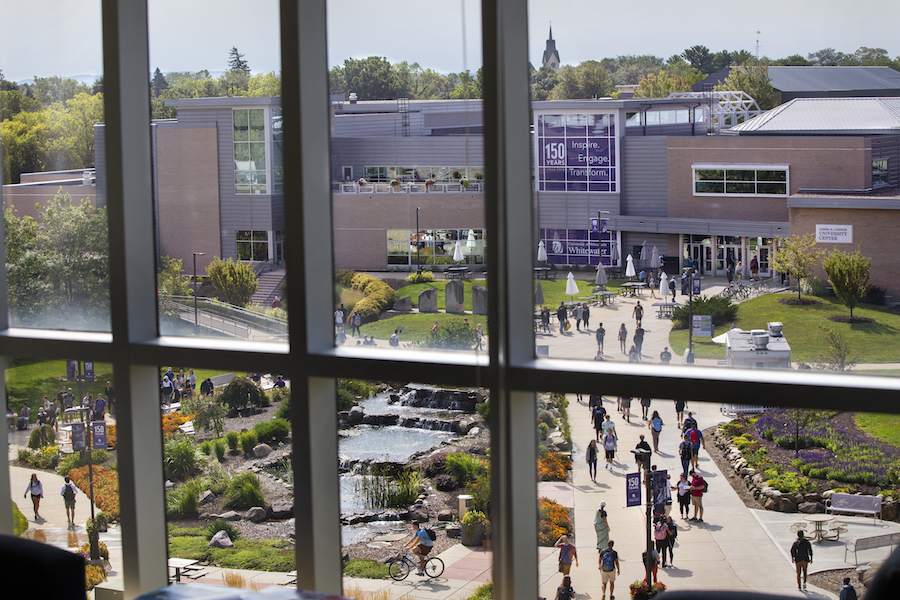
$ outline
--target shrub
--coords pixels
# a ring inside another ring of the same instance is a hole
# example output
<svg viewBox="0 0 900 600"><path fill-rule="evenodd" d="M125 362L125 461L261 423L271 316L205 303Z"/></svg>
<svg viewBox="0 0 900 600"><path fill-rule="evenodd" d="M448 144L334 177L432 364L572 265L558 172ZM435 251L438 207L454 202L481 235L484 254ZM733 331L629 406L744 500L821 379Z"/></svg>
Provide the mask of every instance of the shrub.
<svg viewBox="0 0 900 600"><path fill-rule="evenodd" d="M354 379L338 379L338 389L344 389L351 393L355 397L359 397L366 399L377 393L377 386L370 382L364 380Z"/></svg>
<svg viewBox="0 0 900 600"><path fill-rule="evenodd" d="M193 442L187 438L176 438L166 442L164 446L164 465L166 476L170 478L181 479L193 473L197 467L197 458Z"/></svg>
<svg viewBox="0 0 900 600"><path fill-rule="evenodd" d="M490 406L490 401L485 401L477 405L476 410L479 415L485 422L489 422Z"/></svg>
<svg viewBox="0 0 900 600"><path fill-rule="evenodd" d="M45 447L54 445L56 438L56 434L52 426L48 425L43 425L31 431L28 443L28 448L35 450Z"/></svg>
<svg viewBox="0 0 900 600"><path fill-rule="evenodd" d="M119 517L119 499L118 476L117 472L102 466L93 466L94 478L94 502L102 511L108 513L113 520ZM87 465L70 470L69 475L73 483L88 496L90 496L90 488Z"/></svg>
<svg viewBox="0 0 900 600"><path fill-rule="evenodd" d="M476 343L476 336L475 329L461 320L446 321L435 331L431 331L427 339L416 344L422 346L429 348L457 350L470 350L474 348Z"/></svg>
<svg viewBox="0 0 900 600"><path fill-rule="evenodd" d="M351 288L363 291L366 296L356 304L355 310L360 316L363 323L371 322L376 320L397 301L397 295L391 287L381 280L371 275L357 273L351 280Z"/></svg>
<svg viewBox="0 0 900 600"><path fill-rule="evenodd" d="M543 546L553 546L561 535L568 534L571 529L568 512L567 508L547 498L539 498L539 513L540 517L539 526L539 544Z"/></svg>
<svg viewBox="0 0 900 600"><path fill-rule="evenodd" d="M457 480L451 475L443 473L445 474L439 474L433 477L432 482L436 490L443 491L452 491L459 487Z"/></svg>
<svg viewBox="0 0 900 600"><path fill-rule="evenodd" d="M282 418L290 421L291 399L290 393L288 393L275 411L274 416L277 418Z"/></svg>
<svg viewBox="0 0 900 600"><path fill-rule="evenodd" d="M249 431L245 431L240 434L240 443L242 451L246 454L252 453L253 449L258 443L257 434L253 430Z"/></svg>
<svg viewBox="0 0 900 600"><path fill-rule="evenodd" d="M732 323L737 315L738 305L734 304L731 298L698 296L693 298L693 314L711 315L714 325L726 325ZM688 321L690 313L690 307L686 306L675 307L672 318L674 329L686 329L688 325Z"/></svg>
<svg viewBox="0 0 900 600"><path fill-rule="evenodd" d="M350 559L344 565L343 570L343 574L348 577L352 577L385 580L388 576L388 569L387 565L372 560L364 559ZM349 592L345 588L345 594ZM363 597L360 595L354 597Z"/></svg>
<svg viewBox="0 0 900 600"><path fill-rule="evenodd" d="M229 483L225 496L223 508L228 509L247 509L253 507L266 506L266 502L261 490L261 486L259 478L253 472L244 472L234 477Z"/></svg>
<svg viewBox="0 0 900 600"><path fill-rule="evenodd" d="M282 388L275 388L270 392L271 401L277 403L289 398L290 394L290 390L286 387Z"/></svg>
<svg viewBox="0 0 900 600"><path fill-rule="evenodd" d="M192 479L166 492L166 508L167 518L172 519L178 519L195 515L199 512L199 495L201 491L199 483L197 479Z"/></svg>
<svg viewBox="0 0 900 600"><path fill-rule="evenodd" d="M542 422L540 422L538 428L540 436L541 439L545 439L547 436L549 432L549 427L546 423Z"/></svg>
<svg viewBox="0 0 900 600"><path fill-rule="evenodd" d="M886 288L874 285L870 285L867 290L865 295L859 300L864 303L881 306L885 305L885 296L887 292Z"/></svg>
<svg viewBox="0 0 900 600"><path fill-rule="evenodd" d="M45 447L35 450L19 449L17 457L20 462L41 469L55 469L59 463L60 456L58 446L54 445Z"/></svg>
<svg viewBox="0 0 900 600"><path fill-rule="evenodd" d="M805 295L823 297L826 295L826 285L820 278L813 276L802 279L800 283L801 292Z"/></svg>
<svg viewBox="0 0 900 600"><path fill-rule="evenodd" d="M288 437L290 433L290 424L286 419L277 418L270 421L259 423L253 428L258 438L259 442L280 441Z"/></svg>
<svg viewBox="0 0 900 600"><path fill-rule="evenodd" d="M339 411L346 411L351 409L355 403L356 400L354 395L349 391L345 389L337 388L337 407Z"/></svg>
<svg viewBox="0 0 900 600"><path fill-rule="evenodd" d="M417 272L411 273L407 276L406 281L410 284L427 283L435 281L434 275L428 271L423 271L421 272Z"/></svg>
<svg viewBox="0 0 900 600"><path fill-rule="evenodd" d="M230 431L225 435L225 439L230 450L234 451L238 449L240 438L240 434L236 431Z"/></svg>
<svg viewBox="0 0 900 600"><path fill-rule="evenodd" d="M208 456L212 454L213 446L213 442L210 440L205 440L200 444L199 449L203 454Z"/></svg>
<svg viewBox="0 0 900 600"><path fill-rule="evenodd" d="M60 461L57 468L57 474L61 476L68 475L71 470L88 464L88 454L86 450L84 453L75 453L67 456ZM92 451L92 460L95 465L105 462L110 456L106 450L97 449Z"/></svg>
<svg viewBox="0 0 900 600"><path fill-rule="evenodd" d="M353 278L358 274L352 270L335 270L334 275L334 279L335 283L345 288L351 288L352 286Z"/></svg>
<svg viewBox="0 0 900 600"><path fill-rule="evenodd" d="M22 513L15 502L13 502L12 506L14 530L14 535L17 537L29 528L27 518Z"/></svg>
<svg viewBox="0 0 900 600"><path fill-rule="evenodd" d="M225 531L231 540L234 541L240 537L240 533L238 529L229 522L221 518L217 518L208 525L206 529L206 538L209 540L220 531Z"/></svg>
<svg viewBox="0 0 900 600"><path fill-rule="evenodd" d="M491 478L489 465L486 465L484 471L477 476L473 482L469 484L466 488L467 493L473 496L471 507L472 509L481 511L488 515L491 514L490 508L491 502Z"/></svg>
<svg viewBox="0 0 900 600"><path fill-rule="evenodd" d="M262 398L263 394L253 381L245 377L238 377L226 386L221 394L220 399L229 409L235 412L239 411L249 405L258 406L262 406Z"/></svg>
<svg viewBox="0 0 900 600"><path fill-rule="evenodd" d="M482 474L485 470L486 461L464 452L455 452L447 455L445 459L445 471L456 479L461 484L465 485L475 480L478 475Z"/></svg>
<svg viewBox="0 0 900 600"><path fill-rule="evenodd" d="M542 409L538 411L537 416L538 421L546 424L550 427L556 428L558 425L557 421L549 411Z"/></svg>
<svg viewBox="0 0 900 600"><path fill-rule="evenodd" d="M356 493L364 497L367 505L371 508L393 508L407 506L416 501L422 486L422 480L419 471L411 469L404 469L391 476L386 470L376 467L370 473L359 478L356 482Z"/></svg>
<svg viewBox="0 0 900 600"><path fill-rule="evenodd" d="M191 403L194 420L194 426L208 432L212 432L217 437L221 436L224 431L224 419L226 411L217 398L198 398Z"/></svg>
<svg viewBox="0 0 900 600"><path fill-rule="evenodd" d="M488 581L487 583L483 584L474 590L473 594L469 596L467 600L493 600L493 588L492 581Z"/></svg>
<svg viewBox="0 0 900 600"><path fill-rule="evenodd" d="M210 491L218 495L223 494L227 489L227 487L233 476L219 464L212 464L205 469L205 474L200 480L201 489Z"/></svg>
<svg viewBox="0 0 900 600"><path fill-rule="evenodd" d="M215 440L213 446L217 460L220 462L224 460L225 455L226 451L226 442L220 438Z"/></svg>

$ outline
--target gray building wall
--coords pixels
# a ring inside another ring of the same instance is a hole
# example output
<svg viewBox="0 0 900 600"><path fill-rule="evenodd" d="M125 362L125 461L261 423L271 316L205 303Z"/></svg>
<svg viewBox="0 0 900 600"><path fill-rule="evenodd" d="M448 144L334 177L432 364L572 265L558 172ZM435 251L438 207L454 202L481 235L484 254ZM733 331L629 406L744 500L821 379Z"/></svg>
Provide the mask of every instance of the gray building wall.
<svg viewBox="0 0 900 600"><path fill-rule="evenodd" d="M571 229L590 229L590 220L598 217L599 211L607 211L611 214L616 215L620 214L620 195L616 193L603 194L595 193L540 192L536 194L538 209L538 228Z"/></svg>
<svg viewBox="0 0 900 600"><path fill-rule="evenodd" d="M341 171L343 166L353 166L354 178L363 177L363 166L484 166L483 136L442 136L436 137L336 137L331 139L331 155L332 181L341 180Z"/></svg>
<svg viewBox="0 0 900 600"><path fill-rule="evenodd" d="M667 178L667 157L666 138L658 136L648 137L635 137L627 136L621 139L621 149L622 199L621 214L629 215L663 217L668 215Z"/></svg>

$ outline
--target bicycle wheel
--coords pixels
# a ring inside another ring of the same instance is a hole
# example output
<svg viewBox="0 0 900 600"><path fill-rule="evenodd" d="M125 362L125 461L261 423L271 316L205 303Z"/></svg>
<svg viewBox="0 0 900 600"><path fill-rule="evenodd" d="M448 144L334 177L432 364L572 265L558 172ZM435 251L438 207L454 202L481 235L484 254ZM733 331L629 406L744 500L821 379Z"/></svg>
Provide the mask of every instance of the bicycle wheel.
<svg viewBox="0 0 900 600"><path fill-rule="evenodd" d="M425 572L428 577L433 578L439 577L443 573L444 569L444 564L442 560L436 557L434 557L427 560L425 566Z"/></svg>
<svg viewBox="0 0 900 600"><path fill-rule="evenodd" d="M770 287L768 283L766 282L762 282L760 286L760 293L762 294L766 294L770 292Z"/></svg>
<svg viewBox="0 0 900 600"><path fill-rule="evenodd" d="M400 581L406 578L410 571L409 563L404 559L399 559L389 563L389 574L392 579Z"/></svg>

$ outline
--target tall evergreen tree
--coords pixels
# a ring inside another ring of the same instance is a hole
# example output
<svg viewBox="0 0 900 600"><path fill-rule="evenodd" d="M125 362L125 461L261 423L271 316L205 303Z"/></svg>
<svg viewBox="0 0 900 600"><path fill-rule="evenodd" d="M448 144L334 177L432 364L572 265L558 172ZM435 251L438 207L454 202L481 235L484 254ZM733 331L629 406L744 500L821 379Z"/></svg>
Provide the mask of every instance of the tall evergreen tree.
<svg viewBox="0 0 900 600"><path fill-rule="evenodd" d="M169 85L165 77L162 73L159 68L156 68L151 81L151 87L154 97L160 97L162 91L168 89Z"/></svg>
<svg viewBox="0 0 900 600"><path fill-rule="evenodd" d="M237 48L233 46L229 52L228 66L230 71L237 71L242 72L248 75L250 74L250 68L248 64L244 59L245 55L240 53Z"/></svg>

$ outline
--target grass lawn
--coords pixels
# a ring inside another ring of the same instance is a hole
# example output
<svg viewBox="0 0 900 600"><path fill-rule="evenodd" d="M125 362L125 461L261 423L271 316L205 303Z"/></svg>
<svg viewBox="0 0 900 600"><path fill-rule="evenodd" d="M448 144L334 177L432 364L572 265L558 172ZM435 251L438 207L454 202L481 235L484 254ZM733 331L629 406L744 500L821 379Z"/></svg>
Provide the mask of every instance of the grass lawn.
<svg viewBox="0 0 900 600"><path fill-rule="evenodd" d="M401 315L384 319L361 326L362 335L374 336L378 339L387 340L392 334L395 329L402 326L404 329L400 336L401 343L424 340L429 338L431 329L436 320L440 324L456 320L461 321L467 317L472 328L476 327L480 322L486 334L489 334L486 315L456 315L444 313L418 314ZM348 336L346 345L355 345L355 338Z"/></svg>
<svg viewBox="0 0 900 600"><path fill-rule="evenodd" d="M294 570L294 548L289 540L247 540L240 538L234 541L233 548L221 549L209 547L205 528L181 528L170 525L168 538L169 556L210 562L225 568L285 572Z"/></svg>
<svg viewBox="0 0 900 600"><path fill-rule="evenodd" d="M43 403L43 395L55 400L61 385L72 388L74 394L78 397L78 382L65 380L66 374L66 361L40 361L19 358L12 361L11 367L6 372L7 393L11 396L12 406L16 409L20 408L23 401L27 403L35 416L37 407ZM96 397L98 393L102 393L108 380L112 382L115 389L115 382L111 363L94 363L95 382L82 382L81 396L91 393ZM194 369L199 383L206 378L224 373L224 370L210 370ZM181 367L171 365L176 374ZM235 375L246 375L242 372ZM184 368L186 373L190 369Z"/></svg>
<svg viewBox="0 0 900 600"><path fill-rule="evenodd" d="M880 440L900 448L900 415L893 415L866 413L857 413L855 416L857 425L865 432Z"/></svg>
<svg viewBox="0 0 900 600"><path fill-rule="evenodd" d="M418 304L418 296L428 288L434 288L438 290L438 310L445 310L445 288L449 281L443 280L436 280L432 282L408 285L403 287L396 291L398 298L410 296L415 308ZM488 280L480 279L482 280L463 280L463 285L465 290L464 294L465 310L472 311L472 286L477 285L488 288Z"/></svg>
<svg viewBox="0 0 900 600"><path fill-rule="evenodd" d="M825 319L831 315L849 315L849 311L835 297L817 298L822 304L806 306L788 306L776 302L785 294L769 294L741 303L734 326L745 330L765 328L768 321L780 321L785 325L783 330L792 350L792 361L797 362L816 362L817 357L825 350L824 335L819 326L826 326L842 334L849 340L854 351L860 354L860 363L889 363L900 362L900 345L897 341L900 330L900 314L887 308L863 304L854 308L854 316L873 318L875 322L859 324L836 323ZM695 353L698 357L724 359L724 345L700 342L695 337ZM687 330L672 331L669 338L673 353L682 353L687 344ZM720 326L714 331L717 335L725 331L728 326Z"/></svg>

